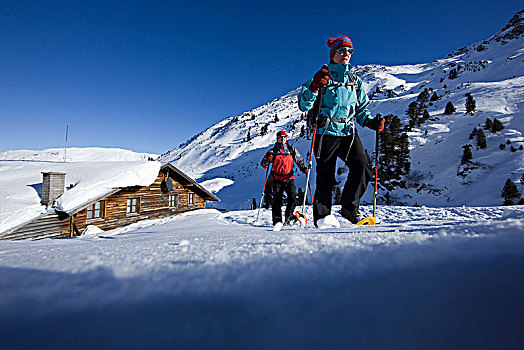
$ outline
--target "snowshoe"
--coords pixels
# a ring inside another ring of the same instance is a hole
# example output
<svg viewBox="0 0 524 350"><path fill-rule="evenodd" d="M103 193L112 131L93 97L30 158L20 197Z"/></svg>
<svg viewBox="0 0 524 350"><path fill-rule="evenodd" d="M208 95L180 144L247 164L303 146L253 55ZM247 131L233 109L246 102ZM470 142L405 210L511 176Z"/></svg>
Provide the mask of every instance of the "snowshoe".
<svg viewBox="0 0 524 350"><path fill-rule="evenodd" d="M306 216L301 212L297 211L295 214L296 219L298 223L299 223L301 227L305 227L306 226L308 221Z"/></svg>
<svg viewBox="0 0 524 350"><path fill-rule="evenodd" d="M375 225L376 223L376 218L372 216L364 218L363 219L356 223L356 225Z"/></svg>

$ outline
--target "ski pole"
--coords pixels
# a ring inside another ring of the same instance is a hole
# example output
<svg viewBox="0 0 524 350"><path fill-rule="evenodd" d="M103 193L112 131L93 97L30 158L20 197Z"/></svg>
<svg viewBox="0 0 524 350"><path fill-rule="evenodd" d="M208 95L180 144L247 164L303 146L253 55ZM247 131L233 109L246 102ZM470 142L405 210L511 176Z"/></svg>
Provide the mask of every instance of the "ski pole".
<svg viewBox="0 0 524 350"><path fill-rule="evenodd" d="M265 189L267 181L267 179L269 171L269 165L266 171L265 178L265 179L263 187L262 194L260 199L258 211L256 221L254 222L257 222L259 218L261 206L262 206L262 201L265 195Z"/></svg>
<svg viewBox="0 0 524 350"><path fill-rule="evenodd" d="M315 121L315 128L313 133L311 147L309 156L309 160L307 173L305 191L303 201L302 209L302 213L306 212L305 211L305 208L307 196L307 193L309 186L310 173L312 168L313 152L314 145L317 128L317 124Z"/></svg>
<svg viewBox="0 0 524 350"><path fill-rule="evenodd" d="M373 213L373 217L375 217L376 204L377 200L378 177L378 168L379 162L378 158L379 146L379 132L377 129L376 131L375 153L375 177L374 196Z"/></svg>
<svg viewBox="0 0 524 350"><path fill-rule="evenodd" d="M320 96L319 97L319 102L315 119L315 127L313 133L310 151L309 154L309 160L307 173L305 190L302 207L302 213L299 213L304 217L305 208L307 197L307 193L309 186L310 173L312 168L313 157L315 141L318 127L318 121L321 108L322 101L327 87L322 87L319 92ZM314 201L310 190L310 194L312 199L312 205Z"/></svg>

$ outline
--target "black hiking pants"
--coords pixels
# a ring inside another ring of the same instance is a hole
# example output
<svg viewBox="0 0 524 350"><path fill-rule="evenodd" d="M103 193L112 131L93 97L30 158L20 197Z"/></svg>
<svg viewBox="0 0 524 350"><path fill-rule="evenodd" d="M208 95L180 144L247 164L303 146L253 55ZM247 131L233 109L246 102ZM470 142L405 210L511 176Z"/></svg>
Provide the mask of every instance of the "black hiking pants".
<svg viewBox="0 0 524 350"><path fill-rule="evenodd" d="M272 213L273 225L279 222L284 222L282 219L282 213L281 208L283 203L282 202L284 191L287 196L287 203L285 213L285 219L292 215L294 215L294 211L297 203L297 193L294 178L286 181L276 180L272 180Z"/></svg>
<svg viewBox="0 0 524 350"><path fill-rule="evenodd" d="M341 137L326 135L323 138L319 156L316 160L316 188L313 209L314 222L331 214L332 200L332 194L336 181L335 177L337 158L341 158L349 169L349 173L342 192L341 202L341 206L350 211L358 210L360 199L363 195L372 176L372 170L370 165L363 145L358 135ZM317 155L320 139L318 136L315 142L315 155Z"/></svg>

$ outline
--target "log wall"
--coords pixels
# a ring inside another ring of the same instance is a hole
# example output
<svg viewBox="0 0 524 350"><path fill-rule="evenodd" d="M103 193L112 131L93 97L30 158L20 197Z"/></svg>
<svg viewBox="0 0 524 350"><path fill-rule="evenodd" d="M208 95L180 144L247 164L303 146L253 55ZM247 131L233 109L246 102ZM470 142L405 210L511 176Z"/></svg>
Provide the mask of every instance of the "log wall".
<svg viewBox="0 0 524 350"><path fill-rule="evenodd" d="M160 173L154 183L146 187L134 187L126 188L112 195L105 199L105 209L104 218L88 220L86 208L74 215L73 222L81 233L88 225L94 225L103 230L110 230L115 228L125 226L146 219L152 219L170 216L193 210L205 208L205 200L198 195L194 194L195 202L192 206L188 203L189 197L189 193L194 193L173 179L173 190L168 193L161 192L161 183L164 178L164 174ZM127 198L140 198L140 209L138 214L127 214ZM175 209L169 207L169 194L179 194L178 205Z"/></svg>

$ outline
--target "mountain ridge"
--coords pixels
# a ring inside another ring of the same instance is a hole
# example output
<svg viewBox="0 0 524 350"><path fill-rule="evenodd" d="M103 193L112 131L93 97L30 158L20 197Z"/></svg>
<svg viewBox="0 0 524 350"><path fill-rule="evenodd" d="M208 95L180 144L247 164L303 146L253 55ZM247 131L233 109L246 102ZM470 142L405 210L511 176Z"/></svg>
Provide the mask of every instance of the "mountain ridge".
<svg viewBox="0 0 524 350"><path fill-rule="evenodd" d="M441 206L448 205L501 205L500 191L507 177L517 182L524 170L524 153L518 149L524 144L523 126L524 80L520 67L524 59L523 28L524 11L520 11L499 31L489 38L452 52L445 57L428 63L388 66L373 64L356 67L356 72L362 79L371 101L369 108L374 116L378 113L398 115L405 126L408 119L405 112L409 103L415 101L419 93L426 89L440 97L427 108L431 119L409 132L412 170L406 181L414 187L394 190L390 194L396 204ZM176 148L162 155L160 161L173 163L193 177L201 180L227 178L235 182L216 193L224 202L219 204L231 209L248 207L253 199L260 196L265 173L258 164L266 150L275 142L275 131L286 130L291 143L305 156L309 148L310 140L302 135L305 123L296 103L297 89L240 115L228 117L204 130ZM481 128L487 118L500 120L506 128L498 134L487 133L488 149L473 149L474 168L469 170L464 177L459 176L462 145L475 143L467 137L475 127ZM374 132L359 127L359 133L369 153L373 152ZM466 92L476 99L477 109L473 116L465 113ZM444 115L445 104L451 100L457 111L450 116ZM509 143L516 148L517 152L499 150L500 145ZM304 187L305 177L298 174L297 187ZM362 202L370 202L371 198L369 188ZM341 169L339 179L343 179L345 172Z"/></svg>

